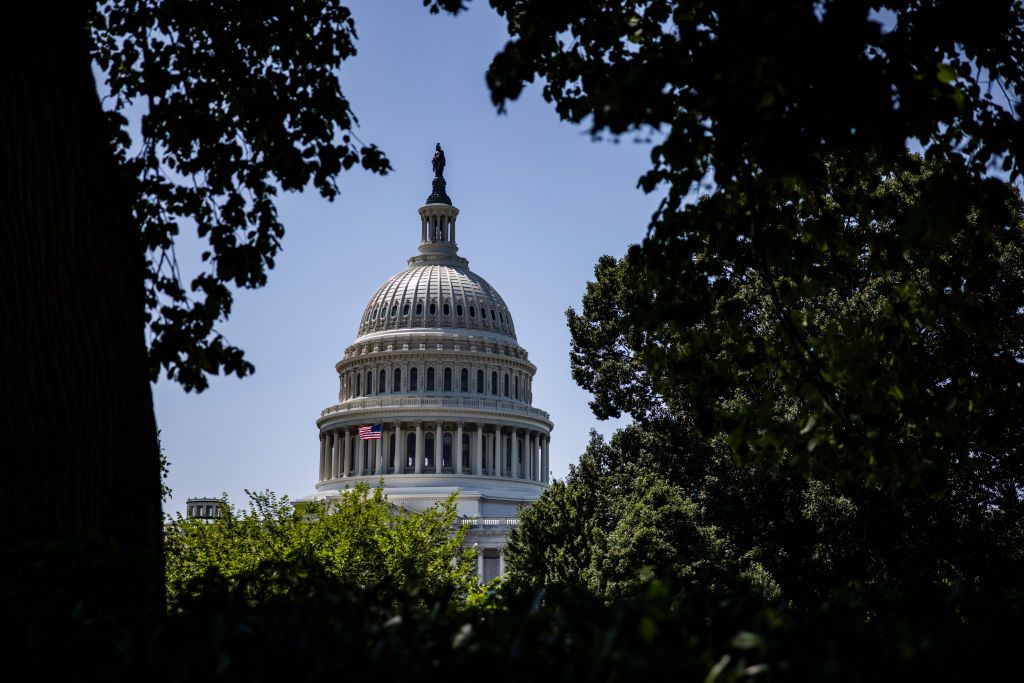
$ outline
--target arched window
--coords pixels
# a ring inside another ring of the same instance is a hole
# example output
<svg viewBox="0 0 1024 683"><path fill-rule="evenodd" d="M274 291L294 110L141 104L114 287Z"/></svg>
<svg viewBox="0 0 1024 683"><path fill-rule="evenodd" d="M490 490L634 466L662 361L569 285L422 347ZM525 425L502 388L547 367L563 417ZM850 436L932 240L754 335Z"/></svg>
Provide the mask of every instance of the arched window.
<svg viewBox="0 0 1024 683"><path fill-rule="evenodd" d="M435 439L433 433L428 432L425 437L425 448L424 452L425 456L424 463L425 467L432 469L434 466L434 454L435 450L434 448L435 444L434 443Z"/></svg>
<svg viewBox="0 0 1024 683"><path fill-rule="evenodd" d="M464 433L462 436L462 466L464 471L468 471L470 467L470 437L468 433Z"/></svg>
<svg viewBox="0 0 1024 683"><path fill-rule="evenodd" d="M442 468L452 468L453 464L452 454L453 456L453 439L451 433L444 433L443 438L442 461Z"/></svg>
<svg viewBox="0 0 1024 683"><path fill-rule="evenodd" d="M393 375L392 392L401 392L401 368L395 368Z"/></svg>
<svg viewBox="0 0 1024 683"><path fill-rule="evenodd" d="M460 392L469 392L469 372L467 368L462 368L460 375Z"/></svg>
<svg viewBox="0 0 1024 683"><path fill-rule="evenodd" d="M509 377L508 373L505 373L503 383L503 397L509 397Z"/></svg>
<svg viewBox="0 0 1024 683"><path fill-rule="evenodd" d="M426 391L434 391L435 385L435 371L432 367L427 369L427 374Z"/></svg>
<svg viewBox="0 0 1024 683"><path fill-rule="evenodd" d="M381 369L379 373L378 389L378 393L384 393L386 388L386 370Z"/></svg>
<svg viewBox="0 0 1024 683"><path fill-rule="evenodd" d="M405 467L410 469L415 468L416 448L415 432L408 432L406 439L406 460Z"/></svg>
<svg viewBox="0 0 1024 683"><path fill-rule="evenodd" d="M373 392L373 371L368 371L366 375L366 391L367 395L371 395Z"/></svg>
<svg viewBox="0 0 1024 683"><path fill-rule="evenodd" d="M429 310L430 315L435 315L436 313L436 303L431 302Z"/></svg>
<svg viewBox="0 0 1024 683"><path fill-rule="evenodd" d="M461 304L456 305L456 312L457 316L461 317L463 314L463 308Z"/></svg>
<svg viewBox="0 0 1024 683"><path fill-rule="evenodd" d="M481 307L480 312L481 317L486 320L487 316L487 310L483 307Z"/></svg>
<svg viewBox="0 0 1024 683"><path fill-rule="evenodd" d="M472 319L476 316L475 307L471 305L469 307L469 314Z"/></svg>
<svg viewBox="0 0 1024 683"><path fill-rule="evenodd" d="M443 307L443 314L446 316L450 315L450 307L448 303L446 302Z"/></svg>
<svg viewBox="0 0 1024 683"><path fill-rule="evenodd" d="M361 373L356 374L355 396L361 396Z"/></svg>
<svg viewBox="0 0 1024 683"><path fill-rule="evenodd" d="M418 369L414 367L410 371L409 388L409 392L418 391Z"/></svg>
<svg viewBox="0 0 1024 683"><path fill-rule="evenodd" d="M397 313L397 304L393 305L392 306L390 312L390 316L394 317Z"/></svg>
<svg viewBox="0 0 1024 683"><path fill-rule="evenodd" d="M480 394L484 393L484 373L482 369L478 369L476 379L476 392Z"/></svg>
<svg viewBox="0 0 1024 683"><path fill-rule="evenodd" d="M490 313L491 317L491 320L494 321L495 319L495 313L494 309L491 309Z"/></svg>
<svg viewBox="0 0 1024 683"><path fill-rule="evenodd" d="M496 371L492 371L491 376L491 395L498 395L498 375Z"/></svg>
<svg viewBox="0 0 1024 683"><path fill-rule="evenodd" d="M443 378L443 390L447 392L452 391L452 368L445 368Z"/></svg>
<svg viewBox="0 0 1024 683"><path fill-rule="evenodd" d="M403 306L402 315L405 316L409 314L410 306L410 305L407 301Z"/></svg>
<svg viewBox="0 0 1024 683"><path fill-rule="evenodd" d="M519 379L517 375L514 379L514 397L515 399L519 399Z"/></svg>
<svg viewBox="0 0 1024 683"><path fill-rule="evenodd" d="M422 315L423 310L423 306L422 302L416 304L416 315Z"/></svg>

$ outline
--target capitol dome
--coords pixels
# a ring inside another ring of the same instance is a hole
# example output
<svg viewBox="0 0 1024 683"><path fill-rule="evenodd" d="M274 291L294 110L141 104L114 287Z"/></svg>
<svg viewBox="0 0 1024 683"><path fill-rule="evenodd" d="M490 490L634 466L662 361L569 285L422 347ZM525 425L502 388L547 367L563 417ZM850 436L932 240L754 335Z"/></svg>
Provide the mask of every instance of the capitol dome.
<svg viewBox="0 0 1024 683"><path fill-rule="evenodd" d="M517 339L511 313L501 296L485 279L470 270L468 261L457 253L456 224L459 212L445 193L443 153L439 147L434 159L433 191L419 211L418 252L407 260L407 268L385 281L370 298L360 318L357 333L335 366L339 382L338 402L324 409L316 422L320 437L320 466L315 498L330 499L359 482L382 486L390 502L410 510L424 509L456 492L461 523L469 527L467 542L480 547L478 573L486 581L503 572L501 553L509 529L517 524L519 510L538 498L549 480L549 438L553 426L548 414L532 405L535 368Z"/></svg>

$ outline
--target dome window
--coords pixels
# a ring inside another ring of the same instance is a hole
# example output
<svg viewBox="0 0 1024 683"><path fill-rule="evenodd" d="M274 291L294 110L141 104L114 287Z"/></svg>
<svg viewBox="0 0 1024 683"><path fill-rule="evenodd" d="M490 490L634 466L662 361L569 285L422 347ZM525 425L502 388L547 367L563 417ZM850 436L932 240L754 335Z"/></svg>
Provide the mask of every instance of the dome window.
<svg viewBox="0 0 1024 683"><path fill-rule="evenodd" d="M500 311L499 313L499 318L501 323L505 323L503 315Z"/></svg>
<svg viewBox="0 0 1024 683"><path fill-rule="evenodd" d="M443 314L446 316L450 315L450 305L446 302L443 306Z"/></svg>
<svg viewBox="0 0 1024 683"><path fill-rule="evenodd" d="M423 311L423 304L421 303L417 303L416 308L416 315L422 315Z"/></svg>
<svg viewBox="0 0 1024 683"><path fill-rule="evenodd" d="M491 317L491 319L493 322L496 318L494 309L491 309L490 313Z"/></svg>
<svg viewBox="0 0 1024 683"><path fill-rule="evenodd" d="M456 312L457 316L462 317L463 315L463 306L459 303L456 308Z"/></svg>
<svg viewBox="0 0 1024 683"><path fill-rule="evenodd" d="M403 307L402 316L406 316L409 314L410 306L408 302L406 302Z"/></svg>
<svg viewBox="0 0 1024 683"><path fill-rule="evenodd" d="M431 302L429 311L430 315L436 315L437 310L436 309L436 303L432 303Z"/></svg>
<svg viewBox="0 0 1024 683"><path fill-rule="evenodd" d="M397 314L397 305L393 305L390 312L390 316L393 317Z"/></svg>
<svg viewBox="0 0 1024 683"><path fill-rule="evenodd" d="M471 305L470 307L469 305L469 314L471 318L475 318L476 314L475 311L475 307Z"/></svg>

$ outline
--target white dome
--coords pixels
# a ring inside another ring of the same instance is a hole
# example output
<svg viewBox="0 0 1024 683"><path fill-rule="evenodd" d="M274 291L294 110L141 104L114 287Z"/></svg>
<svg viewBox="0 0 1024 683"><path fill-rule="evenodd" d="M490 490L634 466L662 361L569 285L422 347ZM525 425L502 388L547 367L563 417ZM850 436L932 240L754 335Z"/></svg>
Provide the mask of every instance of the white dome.
<svg viewBox="0 0 1024 683"><path fill-rule="evenodd" d="M447 259L440 263L431 263L420 257L413 257L410 267L387 280L369 300L360 322L359 336L381 331L426 328L437 328L479 330L502 335L515 340L514 326L507 306L496 290L484 279L468 269L468 263L463 258Z"/></svg>

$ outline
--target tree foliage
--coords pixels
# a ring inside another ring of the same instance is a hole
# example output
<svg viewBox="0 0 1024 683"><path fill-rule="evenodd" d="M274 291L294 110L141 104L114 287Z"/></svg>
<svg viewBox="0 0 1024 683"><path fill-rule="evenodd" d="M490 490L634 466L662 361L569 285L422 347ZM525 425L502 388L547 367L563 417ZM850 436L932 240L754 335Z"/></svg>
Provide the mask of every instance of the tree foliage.
<svg viewBox="0 0 1024 683"><path fill-rule="evenodd" d="M152 380L161 369L188 390L204 390L208 374L233 373L243 377L254 369L240 349L230 344L215 327L231 313L233 287L251 288L263 286L280 250L285 228L278 219L275 200L278 190L299 191L311 185L327 200L338 195L337 175L356 165L383 175L392 167L376 145L362 143L354 132L358 122L341 88L337 71L344 60L355 55L355 23L348 8L338 2L182 2L178 0L105 0L97 4L90 26L95 63L105 76L106 102L115 152L130 194L133 218L140 229L146 256L146 283ZM205 246L202 271L185 284L174 250L176 235L186 225L193 225Z"/></svg>
<svg viewBox="0 0 1024 683"><path fill-rule="evenodd" d="M476 588L476 549L463 547L466 530L457 524L454 495L421 513L395 509L385 498L381 489L361 484L331 502L303 501L293 505L269 492L251 494L248 508L242 511L223 501L220 517L212 521L178 517L165 528L168 594L173 605L199 598L215 579L224 580L226 590L236 591L250 599L263 602L294 583L290 576L313 570L344 587L367 592L386 604L392 599L391 591L408 591L412 586L430 596L449 594L463 598Z"/></svg>

